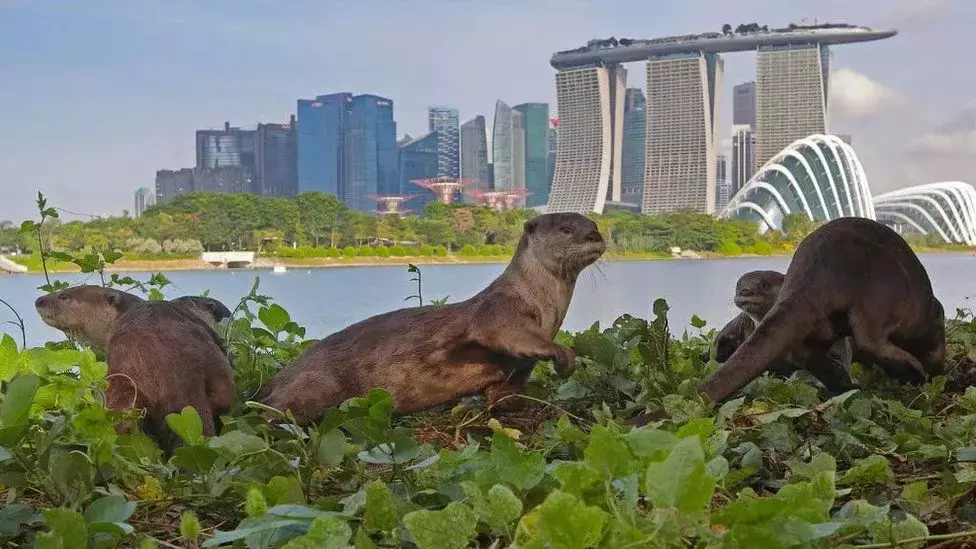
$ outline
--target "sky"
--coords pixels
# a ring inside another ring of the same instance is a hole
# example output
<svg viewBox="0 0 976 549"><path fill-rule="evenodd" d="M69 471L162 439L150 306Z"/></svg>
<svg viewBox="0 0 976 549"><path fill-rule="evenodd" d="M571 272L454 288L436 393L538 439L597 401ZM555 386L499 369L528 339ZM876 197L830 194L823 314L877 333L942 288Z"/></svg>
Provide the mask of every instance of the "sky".
<svg viewBox="0 0 976 549"><path fill-rule="evenodd" d="M132 209L134 190L153 186L155 170L193 167L195 129L288 120L298 99L334 92L373 93L394 99L398 134L425 134L430 104L459 107L462 121L483 113L490 124L494 103L549 102L555 116L554 70L547 64L554 51L577 47L592 38L620 37L645 38L720 30L723 23L759 22L775 28L803 18L899 30L894 39L833 47L830 133L850 133L874 193L943 179L976 182L976 78L969 47L960 46L976 27L976 2L969 0L421 0L74 0L0 0L0 220L18 221L33 215L37 190L46 193L51 204L82 214L117 215ZM726 54L718 139L728 146L731 120L731 85L755 78L755 54ZM644 87L642 63L627 64L630 87Z"/></svg>

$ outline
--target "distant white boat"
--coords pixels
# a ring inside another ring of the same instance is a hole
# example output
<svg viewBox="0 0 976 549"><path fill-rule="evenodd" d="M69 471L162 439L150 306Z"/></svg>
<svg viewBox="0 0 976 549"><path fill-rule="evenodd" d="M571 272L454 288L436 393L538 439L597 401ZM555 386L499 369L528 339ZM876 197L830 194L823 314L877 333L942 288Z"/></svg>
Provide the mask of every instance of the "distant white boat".
<svg viewBox="0 0 976 549"><path fill-rule="evenodd" d="M273 268L273 273L286 273L287 271L286 267L283 265L275 265Z"/></svg>

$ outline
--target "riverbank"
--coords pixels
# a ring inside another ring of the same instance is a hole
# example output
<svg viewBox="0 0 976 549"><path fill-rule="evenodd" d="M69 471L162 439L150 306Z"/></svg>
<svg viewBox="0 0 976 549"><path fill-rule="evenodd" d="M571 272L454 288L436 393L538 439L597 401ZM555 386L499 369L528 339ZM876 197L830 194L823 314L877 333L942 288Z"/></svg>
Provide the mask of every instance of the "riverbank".
<svg viewBox="0 0 976 549"><path fill-rule="evenodd" d="M252 269L271 269L278 265L290 269L309 269L345 267L405 266L410 264L423 265L455 265L507 263L512 258L508 255L494 256L472 256L449 255L441 256L367 257L284 258L273 256L259 257ZM127 259L123 257L107 267L105 272L145 272L222 270L200 259ZM619 253L609 252L604 257L604 262L624 261L730 259L745 259L761 257L789 257L793 253L789 251L779 251L767 255L747 254L727 255L710 252L687 251L689 255L677 256L667 253ZM27 274L37 274L43 272L38 258L16 257L9 259L28 268ZM48 262L48 273L77 273L81 269L75 264L62 262ZM916 249L916 253L933 254L973 254L972 250Z"/></svg>

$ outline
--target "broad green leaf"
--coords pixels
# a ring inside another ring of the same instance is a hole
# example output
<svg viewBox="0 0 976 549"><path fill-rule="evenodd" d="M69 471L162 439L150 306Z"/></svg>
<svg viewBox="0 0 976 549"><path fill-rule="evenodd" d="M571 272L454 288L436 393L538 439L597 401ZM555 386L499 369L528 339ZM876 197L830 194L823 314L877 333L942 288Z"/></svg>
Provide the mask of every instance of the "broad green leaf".
<svg viewBox="0 0 976 549"><path fill-rule="evenodd" d="M641 457L648 457L656 461L664 458L678 442L679 438L673 433L667 431L646 427L639 427L631 430L627 435L627 440L634 454Z"/></svg>
<svg viewBox="0 0 976 549"><path fill-rule="evenodd" d="M645 479L645 488L648 499L655 507L674 508L687 513L698 511L710 502L717 480L706 471L704 453L698 437L690 437L681 440L663 462L657 462L649 464Z"/></svg>
<svg viewBox="0 0 976 549"><path fill-rule="evenodd" d="M491 488L486 497L479 486L473 482L468 481L461 483L461 487L474 509L475 513L479 519L490 527L496 532L504 532L509 525L521 516L523 508L522 501L507 487L503 485L496 485Z"/></svg>
<svg viewBox="0 0 976 549"><path fill-rule="evenodd" d="M65 509L55 508L44 511L44 522L49 530L38 534L35 543L36 549L86 549L88 544L88 531L83 518L79 513Z"/></svg>
<svg viewBox="0 0 976 549"><path fill-rule="evenodd" d="M827 453L821 453L814 456L809 463L805 463L798 461L793 461L787 462L794 475L797 479L811 479L818 473L828 473L832 475L836 470L836 461L833 456Z"/></svg>
<svg viewBox="0 0 976 549"><path fill-rule="evenodd" d="M301 484L298 479L292 476L274 476L267 484L263 490L266 499L269 504L273 506L278 506L284 504L304 504L306 500Z"/></svg>
<svg viewBox="0 0 976 549"><path fill-rule="evenodd" d="M923 538L929 535L926 525L911 515L907 515L904 519L898 522L889 522L890 519L876 521L869 526L869 530L873 543L889 543L896 544L898 548L917 549L925 544L925 540L907 543L903 540Z"/></svg>
<svg viewBox="0 0 976 549"><path fill-rule="evenodd" d="M289 313L283 308L276 304L265 307L263 307L258 311L258 316L261 321L271 332L276 333L282 332L291 319Z"/></svg>
<svg viewBox="0 0 976 549"><path fill-rule="evenodd" d="M341 465L348 445L345 435L338 429L332 429L319 437L318 443L316 449L316 459L319 466L326 467L336 467Z"/></svg>
<svg viewBox="0 0 976 549"><path fill-rule="evenodd" d="M467 506L458 502L451 502L443 510L437 511L421 510L411 512L404 516L404 524L419 549L465 549L476 534L477 519L474 512Z"/></svg>
<svg viewBox="0 0 976 549"><path fill-rule="evenodd" d="M228 433L209 439L208 443L210 447L216 450L232 460L247 454L252 454L259 453L267 449L268 447L265 441L259 437L239 431L230 431Z"/></svg>
<svg viewBox="0 0 976 549"><path fill-rule="evenodd" d="M366 486L366 507L363 519L363 526L368 533L381 532L385 533L392 532L399 524L399 516L392 492L381 480L377 479Z"/></svg>
<svg viewBox="0 0 976 549"><path fill-rule="evenodd" d="M79 451L75 450L68 452L59 452L52 457L49 467L52 481L57 489L68 501L76 503L86 498L91 492L93 488L92 480L93 474L92 464L87 455Z"/></svg>
<svg viewBox="0 0 976 549"><path fill-rule="evenodd" d="M7 428L20 426L27 422L28 414L35 395L40 384L40 380L35 374L27 374L18 376L8 383L6 390L3 396L3 401L0 405L0 426ZM4 444L9 446L12 444Z"/></svg>
<svg viewBox="0 0 976 549"><path fill-rule="evenodd" d="M305 535L293 539L284 545L282 549L345 549L350 547L349 542L353 531L346 521L335 517L321 517L315 519Z"/></svg>
<svg viewBox="0 0 976 549"><path fill-rule="evenodd" d="M30 506L17 503L12 503L0 508L0 536L16 536L19 532L22 525L33 520L35 515Z"/></svg>
<svg viewBox="0 0 976 549"><path fill-rule="evenodd" d="M185 406L179 414L173 413L167 415L165 419L167 424L188 444L194 446L203 442L203 427L201 419L196 409L190 406Z"/></svg>
<svg viewBox="0 0 976 549"><path fill-rule="evenodd" d="M20 371L20 352L14 339L7 334L3 334L3 336L0 340L0 381L8 381L12 379L14 375Z"/></svg>
<svg viewBox="0 0 976 549"><path fill-rule="evenodd" d="M497 433L493 436L490 454L490 460L498 475L504 482L509 483L521 490L529 490L540 482L545 474L546 464L545 458L537 453L526 453L519 450L511 439L501 433Z"/></svg>
<svg viewBox="0 0 976 549"><path fill-rule="evenodd" d="M219 454L217 451L205 446L183 446L175 449L172 461L175 465L184 470L202 474L208 473L219 458ZM171 414L170 417L177 416L176 414Z"/></svg>
<svg viewBox="0 0 976 549"><path fill-rule="evenodd" d="M134 502L128 502L121 496L114 495L112 496L106 496L92 502L82 515L87 523L98 522L124 522L130 518L138 505Z"/></svg>
<svg viewBox="0 0 976 549"><path fill-rule="evenodd" d="M600 472L584 461L577 462L571 461L557 462L553 468L551 473L559 482L563 491L577 495L581 495L587 490L598 483L601 478Z"/></svg>
<svg viewBox="0 0 976 549"><path fill-rule="evenodd" d="M867 485L878 484L882 485L890 483L894 480L894 475L886 458L880 455L872 455L867 458L860 460L841 477L841 484Z"/></svg>
<svg viewBox="0 0 976 549"><path fill-rule="evenodd" d="M600 425L595 425L591 431L590 441L584 451L584 455L589 464L601 473L604 479L609 480L625 476L634 471L637 464L626 443L606 428Z"/></svg>
<svg viewBox="0 0 976 549"><path fill-rule="evenodd" d="M970 447L960 448L956 450L955 456L957 461L964 462L976 462L976 447ZM968 388L973 390L973 387Z"/></svg>
<svg viewBox="0 0 976 549"><path fill-rule="evenodd" d="M607 514L597 507L587 506L573 495L556 490L550 494L537 510L538 518L535 527L538 538L544 545L553 549L584 549L596 546L602 538L604 527L607 521Z"/></svg>

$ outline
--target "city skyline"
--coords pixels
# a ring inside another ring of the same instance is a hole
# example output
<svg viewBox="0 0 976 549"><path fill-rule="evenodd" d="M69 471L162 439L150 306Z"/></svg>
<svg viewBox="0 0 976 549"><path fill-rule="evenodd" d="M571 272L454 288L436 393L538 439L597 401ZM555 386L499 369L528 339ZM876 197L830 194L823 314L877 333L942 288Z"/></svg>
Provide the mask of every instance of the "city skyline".
<svg viewBox="0 0 976 549"><path fill-rule="evenodd" d="M0 210L0 219L31 216L36 190L42 190L55 202L85 213L110 214L132 209L132 191L151 184L156 169L195 166L187 135L203 127L219 128L225 120L244 127L287 120L297 98L338 88L387 96L397 102L398 134L422 135L429 105L446 104L458 108L463 121L481 113L490 119L496 98L556 104L548 56L594 37L617 36L653 37L720 28L721 24L753 21L780 26L810 13L825 21L844 21L899 29L899 37L864 48L839 48L833 59L831 133L855 135L859 154L879 191L941 179L973 180L973 149L966 137L976 130L970 96L976 76L956 69L966 59L949 45L976 15L973 5L952 1L850 3L831 0L784 6L775 2L746 1L730 5L714 2L694 11L677 2L652 7L636 2L615 2L614 10L584 2L562 10L559 3L543 1L529 6L428 3L408 9L391 3L378 20L362 7L342 6L311 14L300 6L285 14L274 6L243 1L232 13L216 4L201 5L187 2L137 9L119 2L94 2L82 8L54 2L5 2L0 9L0 67L12 83L0 92L3 118L11 130L0 141L0 169L13 183ZM505 36L490 32L491 22L514 21L520 27L545 19L552 31L514 44ZM744 54L727 55L724 96L729 97L731 85L754 79L755 67ZM373 24L381 39L341 58L333 53L358 28ZM511 60L507 79L483 73L475 62L484 50ZM414 78L418 65L409 59L438 50L438 63L426 66L441 82ZM228 47L239 53L217 65L189 52ZM731 125L731 100L722 102L716 140L727 141ZM146 40L160 33L164 36L184 35L193 40L159 41L165 48ZM169 86L168 74L183 74L193 85ZM435 42L413 45L410 38L426 30ZM394 43L404 47L404 55L380 55ZM262 65L275 68L257 80L251 68ZM113 45L128 40L137 45L122 52ZM17 48L28 37L36 48ZM301 68L314 58L318 71ZM337 31L321 34L323 24ZM59 162L48 161L56 150ZM81 90L64 96L63 89Z"/></svg>

